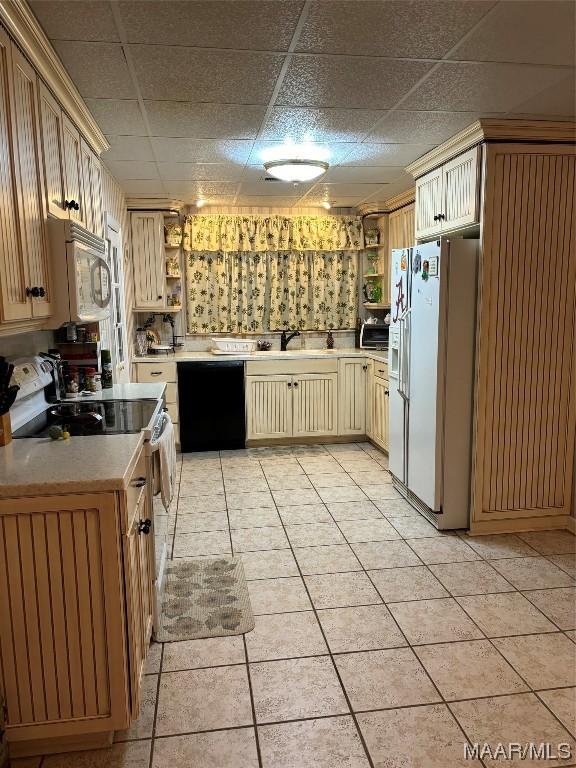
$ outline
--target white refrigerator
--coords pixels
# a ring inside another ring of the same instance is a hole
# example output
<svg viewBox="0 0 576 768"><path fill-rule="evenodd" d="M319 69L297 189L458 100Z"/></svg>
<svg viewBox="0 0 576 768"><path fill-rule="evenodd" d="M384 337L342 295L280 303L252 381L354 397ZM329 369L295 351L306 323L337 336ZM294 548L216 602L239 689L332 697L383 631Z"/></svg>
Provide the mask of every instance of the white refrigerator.
<svg viewBox="0 0 576 768"><path fill-rule="evenodd" d="M444 239L392 252L391 277L391 319L389 345L389 467L395 485L412 504L440 529L469 528L472 422L478 254L478 240Z"/></svg>

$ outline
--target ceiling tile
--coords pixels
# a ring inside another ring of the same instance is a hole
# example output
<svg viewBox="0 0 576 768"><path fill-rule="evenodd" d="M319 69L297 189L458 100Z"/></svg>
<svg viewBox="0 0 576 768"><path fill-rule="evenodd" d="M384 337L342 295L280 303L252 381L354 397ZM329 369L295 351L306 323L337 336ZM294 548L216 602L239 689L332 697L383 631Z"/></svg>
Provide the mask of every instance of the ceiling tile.
<svg viewBox="0 0 576 768"><path fill-rule="evenodd" d="M253 196L272 197L302 197L312 188L313 184L305 184L293 185L289 183L278 181L264 181L264 173L262 173L261 179L253 181L243 181L240 190L240 194Z"/></svg>
<svg viewBox="0 0 576 768"><path fill-rule="evenodd" d="M53 40L98 41L117 42L119 39L110 4L99 0L84 0L80 3L76 0L28 0L32 10L49 38Z"/></svg>
<svg viewBox="0 0 576 768"><path fill-rule="evenodd" d="M360 199L357 195L353 196L339 195L330 194L321 190L314 190L306 197L299 201L299 205L312 206L320 206L327 199L331 204L332 208L339 207L354 207L359 203Z"/></svg>
<svg viewBox="0 0 576 768"><path fill-rule="evenodd" d="M137 100L91 99L86 99L86 104L98 123L104 134L132 136L145 136L147 132Z"/></svg>
<svg viewBox="0 0 576 768"><path fill-rule="evenodd" d="M161 180L126 180L120 183L122 190L127 194L134 195L162 197L166 195L166 191Z"/></svg>
<svg viewBox="0 0 576 768"><path fill-rule="evenodd" d="M54 41L53 46L83 97L90 98L123 99L133 99L137 95L129 72L121 45L109 43Z"/></svg>
<svg viewBox="0 0 576 768"><path fill-rule="evenodd" d="M276 101L278 105L298 106L385 109L394 106L400 98L408 92L431 67L430 63L411 61L400 61L354 56L309 56L297 55L291 61Z"/></svg>
<svg viewBox="0 0 576 768"><path fill-rule="evenodd" d="M119 6L129 41L136 43L160 43L183 46L267 50L286 50L290 43L303 5L302 1L282 0L238 0L231 2L224 0L197 0L193 2L173 2L169 0L147 0L143 2L120 2Z"/></svg>
<svg viewBox="0 0 576 768"><path fill-rule="evenodd" d="M376 193L385 186L381 183L328 183L320 182L315 186L309 195L315 199L320 200L327 199L331 201L338 200L344 197L349 198L353 198L359 201Z"/></svg>
<svg viewBox="0 0 576 768"><path fill-rule="evenodd" d="M574 72L566 72L565 78L557 84L541 92L537 95L518 105L511 111L515 113L529 114L541 117L546 116L551 118L553 116L572 117L576 116L576 86Z"/></svg>
<svg viewBox="0 0 576 768"><path fill-rule="evenodd" d="M127 161L131 160L150 161L154 160L151 144L149 139L145 137L127 136L122 135L118 136L106 135L111 148L102 155L102 159L106 161L111 161L122 160Z"/></svg>
<svg viewBox="0 0 576 768"><path fill-rule="evenodd" d="M105 163L111 172L118 181L145 180L155 180L159 178L157 167L154 162L131 161L114 161L105 159Z"/></svg>
<svg viewBox="0 0 576 768"><path fill-rule="evenodd" d="M575 53L576 5L572 0L513 0L500 3L471 36L464 41L449 58L458 60L511 62L545 64L561 64L574 66Z"/></svg>
<svg viewBox="0 0 576 768"><path fill-rule="evenodd" d="M409 109L427 109L500 112L506 112L550 87L559 83L567 76L565 70L552 67L524 66L515 64L475 63L442 63L430 76L402 105Z"/></svg>
<svg viewBox="0 0 576 768"><path fill-rule="evenodd" d="M270 112L260 135L260 139L284 141L287 137L295 141L309 140L319 142L351 142L361 140L370 130L384 113L373 109L322 109L306 108L274 107Z"/></svg>
<svg viewBox="0 0 576 768"><path fill-rule="evenodd" d="M264 107L256 106L223 105L211 104L194 104L182 102L158 101L146 101L145 105L153 136L178 137L187 137L199 139L247 139L256 137L266 111Z"/></svg>
<svg viewBox="0 0 576 768"><path fill-rule="evenodd" d="M158 168L161 178L168 180L209 181L238 181L242 178L243 166L230 164L216 163L159 163Z"/></svg>
<svg viewBox="0 0 576 768"><path fill-rule="evenodd" d="M352 146L350 151L343 161L343 166L405 166L437 145L433 143L426 144L394 143L360 143Z"/></svg>
<svg viewBox="0 0 576 768"><path fill-rule="evenodd" d="M494 0L476 2L469 0L391 0L382 3L370 0L330 0L312 2L308 15L298 42L297 51L374 55L391 57L439 58L452 48L460 39L494 4Z"/></svg>
<svg viewBox="0 0 576 768"><path fill-rule="evenodd" d="M256 141L248 158L248 164L252 166L262 166L266 156L266 152L273 148L285 148L288 155L290 150L286 147L285 142L277 141ZM339 163L351 150L356 145L353 143L347 143L343 142L329 143L322 141L319 145L327 154L327 160L331 165Z"/></svg>
<svg viewBox="0 0 576 768"><path fill-rule="evenodd" d="M228 141L198 140L183 138L153 138L151 141L157 161L166 162L195 162L222 163L230 161L243 165L248 159L254 143L250 140L232 140Z"/></svg>
<svg viewBox="0 0 576 768"><path fill-rule="evenodd" d="M267 208L289 208L297 205L299 198L297 197L270 196L264 196L244 194L241 193L236 199L236 206L264 207Z"/></svg>
<svg viewBox="0 0 576 768"><path fill-rule="evenodd" d="M221 196L210 198L207 205L200 210L200 209L193 210L192 212L215 213L220 213L222 208L226 206L234 206L235 195L231 195L229 196ZM195 200L193 197L179 194L178 197L189 204L193 205ZM169 195L176 198L176 193L171 192L169 188Z"/></svg>
<svg viewBox="0 0 576 768"><path fill-rule="evenodd" d="M372 183L381 184L388 183L397 179L404 171L404 167L385 167L381 166L377 167L361 166L338 166L329 169L324 178L327 183Z"/></svg>
<svg viewBox="0 0 576 768"><path fill-rule="evenodd" d="M192 199L203 197L208 199L225 196L234 196L238 187L238 183L226 182L200 182L171 180L163 183L173 193L186 195Z"/></svg>
<svg viewBox="0 0 576 768"><path fill-rule="evenodd" d="M479 112L419 112L399 110L395 110L384 117L373 130L367 141L375 141L407 143L437 144L442 142L472 123L479 117Z"/></svg>
<svg viewBox="0 0 576 768"><path fill-rule="evenodd" d="M131 45L130 49L140 90L144 99L160 99L201 102L236 104L268 104L284 59L284 55L256 52L226 51L214 51L182 47Z"/></svg>

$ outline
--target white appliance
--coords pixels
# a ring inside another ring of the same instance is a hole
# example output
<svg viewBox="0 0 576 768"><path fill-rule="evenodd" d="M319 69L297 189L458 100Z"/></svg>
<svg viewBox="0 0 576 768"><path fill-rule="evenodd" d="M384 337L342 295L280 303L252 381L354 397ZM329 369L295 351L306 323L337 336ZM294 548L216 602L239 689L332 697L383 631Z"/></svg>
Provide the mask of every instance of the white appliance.
<svg viewBox="0 0 576 768"><path fill-rule="evenodd" d="M56 220L51 219L48 223L49 227L50 253L53 282L54 312L47 327L57 328L66 323L86 323L100 321L109 317L111 296L111 276L107 258L105 241L72 221Z"/></svg>
<svg viewBox="0 0 576 768"><path fill-rule="evenodd" d="M389 423L389 467L395 485L411 503L440 529L467 528L469 524L473 390L478 248L478 240L443 239L406 249L392 251L391 280L391 314L389 360L390 404Z"/></svg>

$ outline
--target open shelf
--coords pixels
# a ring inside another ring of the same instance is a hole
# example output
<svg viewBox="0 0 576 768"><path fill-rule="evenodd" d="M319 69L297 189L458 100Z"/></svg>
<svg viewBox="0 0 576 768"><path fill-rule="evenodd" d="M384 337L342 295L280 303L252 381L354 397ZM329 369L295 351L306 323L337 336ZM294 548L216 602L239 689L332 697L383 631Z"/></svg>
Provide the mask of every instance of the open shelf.
<svg viewBox="0 0 576 768"><path fill-rule="evenodd" d="M363 306L368 309L390 309L390 305L388 304L381 303L363 302Z"/></svg>
<svg viewBox="0 0 576 768"><path fill-rule="evenodd" d="M182 274L172 275L167 274L165 275L166 279L182 279Z"/></svg>
<svg viewBox="0 0 576 768"><path fill-rule="evenodd" d="M382 278L386 276L385 273L379 272L377 273L367 273L363 275L363 278L367 279L372 278Z"/></svg>

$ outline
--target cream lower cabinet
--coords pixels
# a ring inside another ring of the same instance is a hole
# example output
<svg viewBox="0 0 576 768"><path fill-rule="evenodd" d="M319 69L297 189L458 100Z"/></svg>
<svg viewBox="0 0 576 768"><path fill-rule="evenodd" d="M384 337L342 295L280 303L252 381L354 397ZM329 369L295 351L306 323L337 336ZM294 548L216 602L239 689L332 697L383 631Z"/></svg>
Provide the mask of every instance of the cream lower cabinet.
<svg viewBox="0 0 576 768"><path fill-rule="evenodd" d="M363 435L367 434L366 384L367 380L368 362L365 358L352 357L354 358L340 358L338 362L338 406L339 414L338 435Z"/></svg>
<svg viewBox="0 0 576 768"><path fill-rule="evenodd" d="M321 438L338 435L338 383L337 360L289 359L285 360L249 361L246 365L246 436L248 441L282 439Z"/></svg>
<svg viewBox="0 0 576 768"><path fill-rule="evenodd" d="M385 451L389 451L389 386L388 379L384 379L377 375L374 375L372 381L371 404L372 408L371 429L370 437L375 443Z"/></svg>
<svg viewBox="0 0 576 768"><path fill-rule="evenodd" d="M245 400L246 404L246 435L248 440L256 440L274 438L291 438L293 433L293 410L292 375L275 375L253 376L246 376Z"/></svg>
<svg viewBox="0 0 576 768"><path fill-rule="evenodd" d="M153 570L151 540L141 523L149 518L145 458L142 452L125 491L0 499L0 688L6 699L6 734L13 757L109 745L114 731L127 728L138 713L141 677L152 625Z"/></svg>
<svg viewBox="0 0 576 768"><path fill-rule="evenodd" d="M180 443L179 430L179 418L177 364L172 361L164 361L160 360L156 362L135 363L136 375L136 381L143 383L166 383L165 397L166 407L174 426L175 436L175 440L178 448Z"/></svg>

